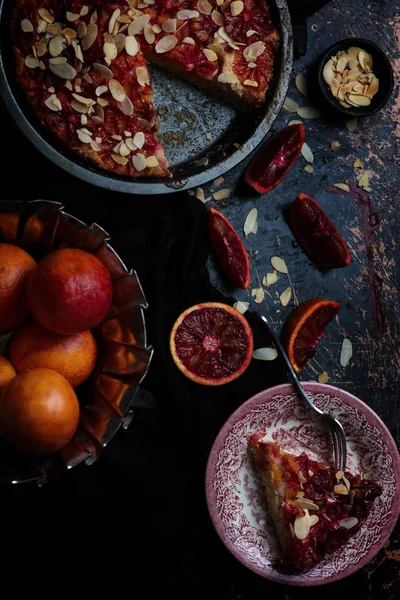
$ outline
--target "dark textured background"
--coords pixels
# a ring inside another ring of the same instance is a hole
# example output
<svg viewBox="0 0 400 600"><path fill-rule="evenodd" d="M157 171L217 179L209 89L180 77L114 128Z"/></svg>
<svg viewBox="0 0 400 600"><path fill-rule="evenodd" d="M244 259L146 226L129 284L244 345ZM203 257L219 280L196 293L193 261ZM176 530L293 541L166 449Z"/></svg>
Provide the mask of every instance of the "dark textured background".
<svg viewBox="0 0 400 600"><path fill-rule="evenodd" d="M399 282L398 251L400 224L398 202L400 175L400 90L400 12L397 0L339 2L335 0L308 20L309 43L307 56L296 60L289 95L304 107L312 103L299 94L294 85L294 75L308 71L319 54L334 41L351 36L371 38L387 52L396 71L396 87L389 105L377 115L361 121L355 133L348 133L342 118L333 118L325 113L318 119L306 122L307 140L315 155L314 174L304 172L305 160L300 158L281 186L264 197L254 196L241 181L246 162L227 174L221 186L233 190L227 201L214 203L240 232L249 209L258 207L259 231L244 241L251 260L253 287L270 269L269 258L277 254L285 257L299 302L320 295L342 302L339 319L331 324L317 354L302 373L303 380L313 380L326 369L331 383L352 392L374 409L387 425L398 444L400 440L399 379ZM161 399L144 391L137 402L136 417L128 431L119 433L95 466L77 469L41 490L22 485L3 492L23 513L46 503L54 507L74 504L89 528L90 515L102 513L101 546L92 544L88 558L101 551L111 552L125 570L127 557L132 571L128 570L129 593L139 598L218 598L222 600L254 600L269 597L287 600L350 597L392 600L400 596L400 528L394 531L390 542L369 565L349 579L318 589L287 589L261 579L237 563L222 546L209 521L205 505L203 485L204 461L193 460L198 440L193 440L193 448L183 444L180 451L170 451L163 415L156 408ZM113 244L129 265L140 269L140 257L130 252L131 231L142 218L136 198L108 194L67 176L35 151L23 137L0 104L3 141L1 199L47 198L62 201L69 212L87 221L96 221L110 232ZM325 274L315 270L295 242L283 218L283 210L301 191L315 197L343 234L351 250L352 265ZM380 224L375 233L375 265L383 281L382 304L386 320L383 339L374 339L366 255L358 206L350 196L328 194L325 186L354 178L353 161L359 156L370 174L374 210L380 215ZM222 292L252 303L251 310L267 312L277 331L294 306L281 307L276 297L288 284L283 276L268 292L262 305L255 305L246 291L234 291L224 283L210 258L211 280ZM154 210L165 211L165 203L173 202L175 211L183 214L197 200L185 193L154 203ZM352 340L354 355L346 370L339 366L340 347L344 335ZM297 117L282 110L274 132ZM329 144L337 139L342 146L333 153ZM207 198L213 189L211 184L203 189ZM123 541L128 544L128 551L118 552ZM252 394L244 391L242 401ZM82 528L75 541L82 540Z"/></svg>

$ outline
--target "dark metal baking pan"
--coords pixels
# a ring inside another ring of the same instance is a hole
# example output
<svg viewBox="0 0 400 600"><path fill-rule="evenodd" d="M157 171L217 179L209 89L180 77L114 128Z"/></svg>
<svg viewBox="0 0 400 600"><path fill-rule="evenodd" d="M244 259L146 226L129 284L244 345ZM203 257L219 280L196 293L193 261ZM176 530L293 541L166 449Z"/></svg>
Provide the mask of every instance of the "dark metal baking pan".
<svg viewBox="0 0 400 600"><path fill-rule="evenodd" d="M160 114L161 125L159 135L164 144L172 175L170 180L145 179L138 181L112 175L95 167L67 149L41 125L20 90L14 74L15 69L9 35L10 13L13 3L9 0L0 0L0 92L11 115L26 136L45 156L67 172L87 182L113 191L141 195L165 194L202 185L228 171L249 155L268 133L281 109L287 92L293 63L293 45L291 21L286 0L269 0L273 18L280 32L280 44L275 66L274 80L263 108L242 112L222 102L208 93L193 86L171 74L152 65L150 67L154 89L154 103Z"/></svg>

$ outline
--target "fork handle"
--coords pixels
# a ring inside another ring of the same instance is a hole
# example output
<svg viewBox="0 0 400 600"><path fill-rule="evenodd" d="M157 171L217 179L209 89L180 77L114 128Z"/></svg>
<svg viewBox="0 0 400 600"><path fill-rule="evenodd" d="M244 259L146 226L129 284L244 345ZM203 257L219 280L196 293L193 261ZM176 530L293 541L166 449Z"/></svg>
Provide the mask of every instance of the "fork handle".
<svg viewBox="0 0 400 600"><path fill-rule="evenodd" d="M272 340L275 347L282 357L286 364L287 370L292 381L298 393L309 406L315 411L321 415L323 414L323 411L316 407L304 390L290 361L279 339L270 325L266 317L260 314L261 319L267 327Z"/></svg>

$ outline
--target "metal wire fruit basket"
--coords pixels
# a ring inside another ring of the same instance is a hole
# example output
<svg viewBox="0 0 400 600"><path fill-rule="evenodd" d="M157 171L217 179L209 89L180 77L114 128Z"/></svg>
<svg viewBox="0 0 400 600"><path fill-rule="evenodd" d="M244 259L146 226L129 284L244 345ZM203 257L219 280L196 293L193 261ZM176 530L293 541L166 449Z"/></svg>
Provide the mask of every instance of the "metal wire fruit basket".
<svg viewBox="0 0 400 600"><path fill-rule="evenodd" d="M56 249L74 247L91 253L101 260L111 275L113 286L113 300L111 310L103 321L93 331L98 347L98 360L92 375L76 390L80 405L80 421L76 434L64 449L54 454L38 457L20 453L0 437L0 484L35 481L39 486L59 476L65 471L83 463L90 465L100 457L103 448L109 443L120 427L127 428L133 417L132 405L140 385L148 370L153 351L152 347L147 345L144 311L148 305L136 272L128 269L109 243L110 238L106 231L96 224L87 225L63 210L63 205L57 202L37 200L28 202L2 202L0 210L0 242L9 243L22 247L37 260ZM0 353L6 354L12 332L0 336Z"/></svg>

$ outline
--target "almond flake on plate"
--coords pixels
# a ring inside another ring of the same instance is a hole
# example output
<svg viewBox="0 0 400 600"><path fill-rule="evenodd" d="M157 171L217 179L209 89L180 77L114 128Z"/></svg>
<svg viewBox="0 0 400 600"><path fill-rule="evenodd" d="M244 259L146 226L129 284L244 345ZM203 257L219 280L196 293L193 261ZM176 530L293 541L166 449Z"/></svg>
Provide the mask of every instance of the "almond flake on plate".
<svg viewBox="0 0 400 600"><path fill-rule="evenodd" d="M343 519L340 521L338 521L338 525L348 530L357 525L358 523L358 519L355 517L350 517Z"/></svg>
<svg viewBox="0 0 400 600"><path fill-rule="evenodd" d="M223 183L224 179L222 176L218 178L213 181L213 186L218 187Z"/></svg>
<svg viewBox="0 0 400 600"><path fill-rule="evenodd" d="M353 165L354 168L363 168L363 164L360 158L356 158Z"/></svg>
<svg viewBox="0 0 400 600"><path fill-rule="evenodd" d="M350 340L350 339L345 338L342 343L342 346L340 356L340 363L342 367L346 367L350 361L352 357L353 352L352 351L352 344Z"/></svg>
<svg viewBox="0 0 400 600"><path fill-rule="evenodd" d="M196 189L195 194L196 198L204 203L205 197L203 188L199 187L197 188Z"/></svg>
<svg viewBox="0 0 400 600"><path fill-rule="evenodd" d="M284 260L277 256L275 256L270 259L270 261L275 270L283 274L288 274L288 269L286 264Z"/></svg>
<svg viewBox="0 0 400 600"><path fill-rule="evenodd" d="M244 227L244 233L246 237L252 232L257 221L258 212L256 208L252 208L249 212L245 220Z"/></svg>
<svg viewBox="0 0 400 600"><path fill-rule="evenodd" d="M344 183L336 183L338 184L333 184L333 186L346 192L350 192L350 189L348 185Z"/></svg>
<svg viewBox="0 0 400 600"><path fill-rule="evenodd" d="M295 79L295 83L297 88L299 92L305 96L307 95L308 91L308 83L306 77L302 74L298 74Z"/></svg>
<svg viewBox="0 0 400 600"><path fill-rule="evenodd" d="M278 276L276 272L275 271L272 273L267 273L265 277L264 276L265 283L264 285L268 287L268 286L272 285L278 281Z"/></svg>
<svg viewBox="0 0 400 600"><path fill-rule="evenodd" d="M252 358L254 359L267 361L271 361L276 359L278 355L278 354L275 348L265 347L264 348L260 348L255 350L253 353Z"/></svg>
<svg viewBox="0 0 400 600"><path fill-rule="evenodd" d="M233 308L237 309L236 310L242 314L244 314L248 309L250 304L251 303L247 302L238 301L234 303Z"/></svg>
<svg viewBox="0 0 400 600"><path fill-rule="evenodd" d="M286 97L285 102L284 100L283 108L289 112L296 113L298 110L298 106L296 102L289 97Z"/></svg>
<svg viewBox="0 0 400 600"><path fill-rule="evenodd" d="M355 118L345 122L345 125L348 131L352 133L353 132L356 130L358 124L358 120L359 119Z"/></svg>
<svg viewBox="0 0 400 600"><path fill-rule="evenodd" d="M308 173L312 174L314 170L312 166L310 165L306 165L304 168L304 170Z"/></svg>
<svg viewBox="0 0 400 600"><path fill-rule="evenodd" d="M311 149L307 143L305 142L304 142L301 149L301 153L307 162L312 163L314 162L314 157Z"/></svg>
<svg viewBox="0 0 400 600"><path fill-rule="evenodd" d="M291 299L292 295L292 289L289 287L284 290L284 291L279 297L280 303L281 301L282 306L287 306Z"/></svg>
<svg viewBox="0 0 400 600"><path fill-rule="evenodd" d="M217 191L213 193L213 196L214 200L218 201L219 200L223 200L228 198L231 192L232 191L226 188L224 188L222 189Z"/></svg>
<svg viewBox="0 0 400 600"><path fill-rule="evenodd" d="M299 107L297 111L298 116L305 119L312 119L319 118L321 115L320 111L317 108L313 107Z"/></svg>
<svg viewBox="0 0 400 600"><path fill-rule="evenodd" d="M298 120L294 119L296 120L292 120L287 124L290 126L295 125L302 124L304 123L300 120Z"/></svg>
<svg viewBox="0 0 400 600"><path fill-rule="evenodd" d="M327 372L325 371L318 375L318 379L317 377L319 383L326 383L329 381L329 377Z"/></svg>
<svg viewBox="0 0 400 600"><path fill-rule="evenodd" d="M260 304L264 299L265 295L264 291L262 287L258 288L255 288L251 290L251 294L257 304Z"/></svg>

